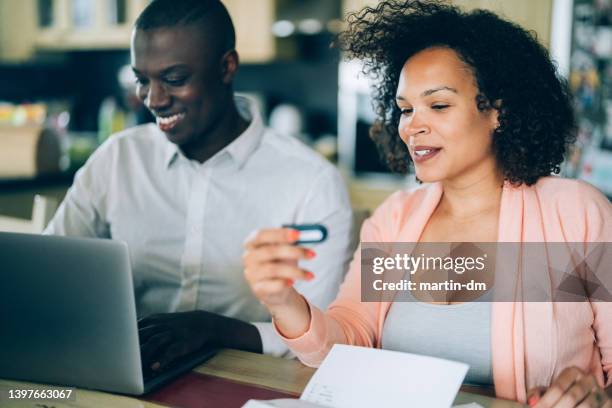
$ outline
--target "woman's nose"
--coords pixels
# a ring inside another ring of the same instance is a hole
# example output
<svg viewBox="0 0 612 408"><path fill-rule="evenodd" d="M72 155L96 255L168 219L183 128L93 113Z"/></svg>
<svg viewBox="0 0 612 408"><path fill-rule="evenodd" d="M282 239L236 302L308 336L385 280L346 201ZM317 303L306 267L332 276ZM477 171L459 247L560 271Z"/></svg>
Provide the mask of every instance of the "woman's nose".
<svg viewBox="0 0 612 408"><path fill-rule="evenodd" d="M408 117L400 121L400 134L402 134L402 138L406 141L410 138L423 134L429 133L430 129L426 119L423 114L418 113L415 108L412 114Z"/></svg>

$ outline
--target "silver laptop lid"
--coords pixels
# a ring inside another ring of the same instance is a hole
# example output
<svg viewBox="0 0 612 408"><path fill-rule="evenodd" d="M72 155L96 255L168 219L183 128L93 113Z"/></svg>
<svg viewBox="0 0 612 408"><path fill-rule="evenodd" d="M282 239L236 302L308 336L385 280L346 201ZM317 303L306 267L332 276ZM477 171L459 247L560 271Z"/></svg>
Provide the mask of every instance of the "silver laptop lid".
<svg viewBox="0 0 612 408"><path fill-rule="evenodd" d="M5 233L0 234L0 378L66 385L132 394L142 394L143 386L132 277L127 246L121 242L106 240Z"/></svg>

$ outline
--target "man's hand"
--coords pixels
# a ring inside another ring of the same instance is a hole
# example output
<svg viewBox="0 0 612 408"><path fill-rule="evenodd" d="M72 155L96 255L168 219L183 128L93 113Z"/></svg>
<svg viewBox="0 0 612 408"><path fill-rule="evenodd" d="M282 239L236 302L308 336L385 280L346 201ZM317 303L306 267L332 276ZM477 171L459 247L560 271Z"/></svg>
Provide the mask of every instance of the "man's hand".
<svg viewBox="0 0 612 408"><path fill-rule="evenodd" d="M569 367L562 371L560 375L556 378L548 389L542 388L531 389L528 394L528 402L530 407L541 408L612 408L612 400L607 392L598 385L593 375L587 374L575 367Z"/></svg>
<svg viewBox="0 0 612 408"><path fill-rule="evenodd" d="M180 358L203 349L220 348L235 348L250 351L261 352L261 341L258 330L251 324L205 311L194 311L190 312L159 314L148 316L138 321L141 350L141 357L144 373L162 371L173 362Z"/></svg>

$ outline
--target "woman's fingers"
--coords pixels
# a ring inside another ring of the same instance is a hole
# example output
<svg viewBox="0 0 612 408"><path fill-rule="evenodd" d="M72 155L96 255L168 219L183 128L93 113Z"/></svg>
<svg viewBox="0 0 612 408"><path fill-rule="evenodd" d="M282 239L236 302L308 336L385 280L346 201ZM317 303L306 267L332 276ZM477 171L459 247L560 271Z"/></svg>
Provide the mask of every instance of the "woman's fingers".
<svg viewBox="0 0 612 408"><path fill-rule="evenodd" d="M272 245L262 246L255 249L246 250L243 256L243 261L246 266L268 262L279 261L297 261L301 259L312 259L316 254L311 249L286 244L284 245Z"/></svg>
<svg viewBox="0 0 612 408"><path fill-rule="evenodd" d="M245 276L248 282L253 285L259 282L270 280L282 279L289 280L310 280L314 278L314 276L310 271L300 268L295 265L279 262L275 263L266 263L261 265L255 269L245 268Z"/></svg>
<svg viewBox="0 0 612 408"><path fill-rule="evenodd" d="M530 407L534 407L538 402L543 394L547 391L545 387L536 387L531 389L530 389L527 394L527 402Z"/></svg>
<svg viewBox="0 0 612 408"><path fill-rule="evenodd" d="M274 305L283 304L294 289L292 287L296 280L310 280L315 277L312 273L298 266L298 261L302 259L312 259L315 255L313 250L294 245L299 238L299 231L285 228L258 230L245 243L245 252L243 256L244 271L245 277L256 297L266 305Z"/></svg>
<svg viewBox="0 0 612 408"><path fill-rule="evenodd" d="M530 393L530 397L528 401L530 405L539 408L606 408L611 405L609 399L599 385L593 375L586 374L581 370L575 367L571 367L566 369L557 377L553 383L539 399L535 405L532 405L534 395L537 395L537 389Z"/></svg>
<svg viewBox="0 0 612 408"><path fill-rule="evenodd" d="M270 279L265 281L260 281L251 285L251 289L256 297L264 304L268 307L270 307L287 304L288 300L296 291L292 286L294 282L293 280L279 279Z"/></svg>
<svg viewBox="0 0 612 408"><path fill-rule="evenodd" d="M597 387L595 380L592 376L584 376L574 383L562 396L556 404L555 407L562 408L575 408L580 403L585 400L592 390Z"/></svg>
<svg viewBox="0 0 612 408"><path fill-rule="evenodd" d="M275 295L282 292L288 288L293 282L292 280L280 279L267 279L269 280L261 281L257 282L252 285L252 289L254 293L258 296L267 297L271 295Z"/></svg>
<svg viewBox="0 0 612 408"><path fill-rule="evenodd" d="M577 380L583 376L582 371L575 367L570 367L563 370L559 376L554 381L539 401L535 408L551 408L555 406L566 392Z"/></svg>
<svg viewBox="0 0 612 408"><path fill-rule="evenodd" d="M598 388L590 393L581 403L577 405L577 408L608 408L612 407L612 402L609 398L605 393L606 392Z"/></svg>
<svg viewBox="0 0 612 408"><path fill-rule="evenodd" d="M261 302L268 306L284 304L294 290L293 285L296 280L311 280L314 276L311 272L300 268L295 265L284 263L267 263L261 265L256 269L245 269L245 277L250 286L253 293Z"/></svg>
<svg viewBox="0 0 612 408"><path fill-rule="evenodd" d="M271 229L264 229L256 231L248 237L244 245L245 249L249 250L252 249L267 245L284 244L291 244L299 239L299 231L287 228L275 228Z"/></svg>

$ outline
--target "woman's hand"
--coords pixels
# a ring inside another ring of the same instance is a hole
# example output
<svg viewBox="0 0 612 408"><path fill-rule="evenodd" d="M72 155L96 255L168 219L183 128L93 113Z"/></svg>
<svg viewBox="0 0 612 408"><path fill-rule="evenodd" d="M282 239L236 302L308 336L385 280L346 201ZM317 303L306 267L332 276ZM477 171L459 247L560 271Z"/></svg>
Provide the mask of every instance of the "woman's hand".
<svg viewBox="0 0 612 408"><path fill-rule="evenodd" d="M310 280L315 277L311 272L298 267L298 260L303 259L312 259L316 254L311 250L293 245L299 238L299 231L291 229L280 228L278 229L268 229L257 231L252 238L245 243L245 251L243 255L244 271L246 279L256 297L267 307L272 307L285 304L294 293L293 284L297 279Z"/></svg>
<svg viewBox="0 0 612 408"><path fill-rule="evenodd" d="M310 313L307 303L303 298L293 287L295 280L314 280L314 273L298 267L298 260L303 259L313 259L316 254L312 250L294 245L299 238L299 231L291 229L283 228L281 229L268 229L257 231L245 244L245 251L243 255L244 273L253 293L269 310L279 331L288 338L297 337L307 331L310 321Z"/></svg>
<svg viewBox="0 0 612 408"><path fill-rule="evenodd" d="M542 388L534 388L528 392L528 402L530 407L539 408L612 408L612 400L607 392L598 385L594 376L586 373L576 367L565 368L548 389Z"/></svg>

